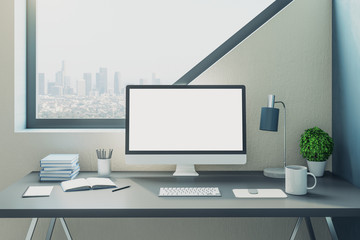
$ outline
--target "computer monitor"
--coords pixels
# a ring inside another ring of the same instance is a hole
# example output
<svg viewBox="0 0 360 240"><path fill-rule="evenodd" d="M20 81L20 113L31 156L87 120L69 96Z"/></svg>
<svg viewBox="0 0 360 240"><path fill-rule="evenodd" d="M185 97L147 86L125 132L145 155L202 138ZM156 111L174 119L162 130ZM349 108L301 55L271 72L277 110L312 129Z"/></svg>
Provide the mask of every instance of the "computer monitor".
<svg viewBox="0 0 360 240"><path fill-rule="evenodd" d="M246 164L246 121L245 86L241 85L155 85L129 85L126 89L126 164L176 164L175 176L198 176L193 164Z"/></svg>

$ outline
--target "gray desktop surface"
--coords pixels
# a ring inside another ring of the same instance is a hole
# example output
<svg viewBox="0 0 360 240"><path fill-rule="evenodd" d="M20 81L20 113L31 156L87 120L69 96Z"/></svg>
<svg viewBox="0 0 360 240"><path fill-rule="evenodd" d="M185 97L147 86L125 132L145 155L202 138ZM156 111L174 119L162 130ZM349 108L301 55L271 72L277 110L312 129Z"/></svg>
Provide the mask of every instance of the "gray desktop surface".
<svg viewBox="0 0 360 240"><path fill-rule="evenodd" d="M110 189L94 190L71 192L63 192L58 182L39 182L38 172L32 172L7 188L0 192L0 217L17 217L22 218L45 217L308 217L341 216L345 217L354 216L360 216L360 190L349 183L329 173L318 179L317 187L304 196L296 196L290 195L285 199L239 199L234 197L232 189L237 188L279 188L284 190L284 179L275 179L264 177L262 172L243 172L200 172L200 177L173 177L170 172L113 172L110 177L119 187L131 184L130 188L114 192ZM220 188L222 197L158 197L159 187L177 187L180 186L215 186ZM22 198L22 195L29 185L53 185L54 187L50 197ZM78 178L96 177L96 172L81 172Z"/></svg>

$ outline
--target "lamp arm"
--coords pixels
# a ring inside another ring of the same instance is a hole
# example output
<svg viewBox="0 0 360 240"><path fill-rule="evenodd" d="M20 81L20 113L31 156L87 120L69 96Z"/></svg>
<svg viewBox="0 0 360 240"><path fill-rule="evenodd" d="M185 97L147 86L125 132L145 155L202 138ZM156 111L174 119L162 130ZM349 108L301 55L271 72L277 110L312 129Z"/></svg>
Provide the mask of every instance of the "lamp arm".
<svg viewBox="0 0 360 240"><path fill-rule="evenodd" d="M286 107L284 102L280 101L275 101L275 103L279 103L283 105L284 109L284 169L286 166Z"/></svg>

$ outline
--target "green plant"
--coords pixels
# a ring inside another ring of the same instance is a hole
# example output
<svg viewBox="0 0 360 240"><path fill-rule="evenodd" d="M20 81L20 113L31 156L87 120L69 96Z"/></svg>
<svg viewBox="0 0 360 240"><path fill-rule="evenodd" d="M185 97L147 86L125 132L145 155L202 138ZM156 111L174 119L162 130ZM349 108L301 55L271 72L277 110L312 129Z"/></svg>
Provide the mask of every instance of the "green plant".
<svg viewBox="0 0 360 240"><path fill-rule="evenodd" d="M308 129L301 135L300 144L300 152L303 157L309 161L326 161L332 153L334 144L332 138L325 132L321 129L317 127L312 128Z"/></svg>

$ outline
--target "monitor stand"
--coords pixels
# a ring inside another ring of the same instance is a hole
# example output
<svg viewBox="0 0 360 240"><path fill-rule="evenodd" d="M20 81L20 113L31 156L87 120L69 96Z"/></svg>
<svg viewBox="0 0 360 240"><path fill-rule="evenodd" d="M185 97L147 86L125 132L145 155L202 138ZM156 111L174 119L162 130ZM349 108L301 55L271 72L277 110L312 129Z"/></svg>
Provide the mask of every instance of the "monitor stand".
<svg viewBox="0 0 360 240"><path fill-rule="evenodd" d="M176 169L173 175L174 176L199 176L199 174L195 171L195 167L194 164L177 164L176 167Z"/></svg>

